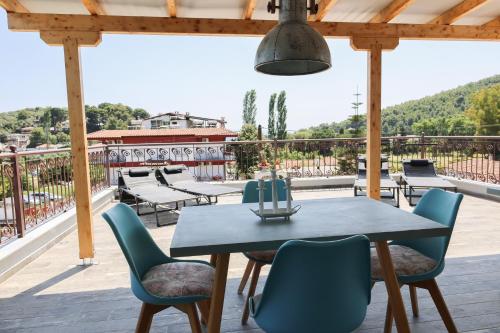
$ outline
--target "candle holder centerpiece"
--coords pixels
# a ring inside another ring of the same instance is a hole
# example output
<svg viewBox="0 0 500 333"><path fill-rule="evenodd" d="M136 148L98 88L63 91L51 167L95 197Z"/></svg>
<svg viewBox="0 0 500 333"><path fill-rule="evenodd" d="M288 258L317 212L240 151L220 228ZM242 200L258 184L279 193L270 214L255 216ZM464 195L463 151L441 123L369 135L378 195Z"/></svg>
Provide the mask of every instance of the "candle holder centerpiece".
<svg viewBox="0 0 500 333"><path fill-rule="evenodd" d="M272 208L264 208L265 184L264 179L258 179L259 203L259 209L249 209L254 213L264 222L269 219L283 219L286 221L290 220L290 216L296 213L300 210L301 206L299 205L292 207L291 184L291 179L288 175L285 179L286 187L285 186L286 194L286 207L279 207L278 197L277 174L276 166L275 163L271 170L271 184L272 204ZM275 140L275 161L276 159L276 155L277 145Z"/></svg>

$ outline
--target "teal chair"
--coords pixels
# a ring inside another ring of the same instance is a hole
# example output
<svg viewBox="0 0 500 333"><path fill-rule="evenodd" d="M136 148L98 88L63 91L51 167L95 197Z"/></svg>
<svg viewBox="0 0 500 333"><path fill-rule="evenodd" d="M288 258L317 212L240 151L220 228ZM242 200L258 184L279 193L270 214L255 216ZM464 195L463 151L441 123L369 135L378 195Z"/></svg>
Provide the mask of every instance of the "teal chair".
<svg viewBox="0 0 500 333"><path fill-rule="evenodd" d="M238 294L242 294L251 273L252 276L242 316L242 324L246 324L249 316L248 299L254 295L261 269L265 264L272 264L276 251L258 251L243 253L249 259L243 276L238 289ZM259 200L258 181L253 180L247 182L244 189L242 203L257 203ZM278 199L280 201L286 201L286 184L282 179L278 179L276 183L277 187ZM271 181L269 179L263 183L265 188L264 195L264 202L272 202L272 188Z"/></svg>
<svg viewBox="0 0 500 333"><path fill-rule="evenodd" d="M367 237L358 235L343 240L324 242L315 242L294 240L286 242L278 250L262 293L249 299L250 311L257 324L267 333L302 333L306 332L325 333L338 333L351 332L360 326L364 319L371 296L370 261L370 243Z"/></svg>
<svg viewBox="0 0 500 333"><path fill-rule="evenodd" d="M203 319L206 320L208 313L209 302L211 295L214 276L214 268L204 261L198 261L176 260L165 255L153 240L140 219L130 207L122 203L120 203L101 215L110 226L125 256L131 271L131 288L135 296L144 303L143 304L135 331L141 333L149 331L154 314L171 306L175 307L188 315L192 331L193 333L202 333L196 306L198 302Z"/></svg>
<svg viewBox="0 0 500 333"><path fill-rule="evenodd" d="M409 285L413 313L417 318L419 313L416 287L428 290L436 306L445 325L449 332L458 332L435 279L443 271L445 264L445 257L460 205L464 194L446 192L440 189L430 189L422 198L414 209L413 213L451 228L449 236L433 237L391 242L389 247L394 266L400 285ZM380 265L376 251L372 249L372 278L374 283L383 280ZM386 317L385 332L391 332L393 317L391 307L388 303Z"/></svg>

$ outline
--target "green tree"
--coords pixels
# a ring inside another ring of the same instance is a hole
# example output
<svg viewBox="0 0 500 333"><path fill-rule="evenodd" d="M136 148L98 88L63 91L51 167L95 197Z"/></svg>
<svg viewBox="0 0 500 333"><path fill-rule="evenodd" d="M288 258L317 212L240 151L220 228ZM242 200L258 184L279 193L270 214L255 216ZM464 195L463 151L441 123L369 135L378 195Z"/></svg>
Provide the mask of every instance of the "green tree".
<svg viewBox="0 0 500 333"><path fill-rule="evenodd" d="M28 146L28 148L34 148L42 144L43 144L47 143L52 144L56 143L56 136L49 134L47 137L45 129L41 128L42 127L38 127L34 129L33 130L30 135L30 142ZM48 138L48 143L47 141Z"/></svg>
<svg viewBox="0 0 500 333"><path fill-rule="evenodd" d="M476 128L475 123L470 119L462 115L459 115L448 120L448 135L456 136L463 135L467 135L467 136L475 134Z"/></svg>
<svg viewBox="0 0 500 333"><path fill-rule="evenodd" d="M51 127L55 127L60 123L66 121L68 117L68 113L66 109L55 107L51 107L48 111L50 119L50 125Z"/></svg>
<svg viewBox="0 0 500 333"><path fill-rule="evenodd" d="M481 90L473 95L471 99L471 104L466 113L476 124L476 135L500 135L500 84L488 88Z"/></svg>
<svg viewBox="0 0 500 333"><path fill-rule="evenodd" d="M70 142L70 136L67 134L63 132L58 132L56 135L56 142L59 144L66 144Z"/></svg>
<svg viewBox="0 0 500 333"><path fill-rule="evenodd" d="M259 153L257 144L246 144L235 146L235 154L237 165L238 174L240 174L248 178L251 178L254 171L256 171L259 160ZM254 125L248 124L244 124L239 132L238 141L257 141L257 129Z"/></svg>
<svg viewBox="0 0 500 333"><path fill-rule="evenodd" d="M275 112L275 107L277 94L273 93L270 97L269 103L268 118L268 138L270 139L274 139L276 135Z"/></svg>
<svg viewBox="0 0 500 333"><path fill-rule="evenodd" d="M250 124L254 126L256 126L256 114L257 110L256 103L256 92L253 88L252 90L246 92L245 95L243 105L243 123L246 124Z"/></svg>
<svg viewBox="0 0 500 333"><path fill-rule="evenodd" d="M287 127L286 120L287 116L286 97L286 93L285 91L281 91L278 97L277 106L277 115L278 113L276 128L276 137L281 140L286 139L287 133Z"/></svg>
<svg viewBox="0 0 500 333"><path fill-rule="evenodd" d="M141 108L137 108L132 111L132 116L137 120L141 119L145 119L150 118L150 114L145 110Z"/></svg>

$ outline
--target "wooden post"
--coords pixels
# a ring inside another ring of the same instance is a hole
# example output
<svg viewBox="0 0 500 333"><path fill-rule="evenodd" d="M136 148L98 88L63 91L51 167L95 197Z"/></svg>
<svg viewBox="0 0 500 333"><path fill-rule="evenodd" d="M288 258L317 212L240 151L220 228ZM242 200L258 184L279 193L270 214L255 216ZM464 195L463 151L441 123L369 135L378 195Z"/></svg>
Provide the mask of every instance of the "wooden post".
<svg viewBox="0 0 500 333"><path fill-rule="evenodd" d="M24 237L26 229L25 227L24 212L24 205L22 184L21 177L22 177L20 167L20 159L15 147L11 147L11 151L15 154L12 158L12 191L13 195L15 220L17 232L18 237ZM7 216L6 214L6 219L8 219Z"/></svg>
<svg viewBox="0 0 500 333"><path fill-rule="evenodd" d="M370 198L380 200L381 152L381 78L382 50L391 50L398 46L399 41L398 38L353 37L351 40L351 46L356 50L361 50L368 51L368 95L367 106L368 104L367 116L367 193ZM393 312L398 332L410 332L408 321L406 314L404 305L387 242L380 241L376 243L376 249L382 268L383 277L385 282L391 308Z"/></svg>
<svg viewBox="0 0 500 333"><path fill-rule="evenodd" d="M88 147L86 135L86 121L83 94L83 89L81 71L80 53L79 46L84 45L96 46L100 41L101 37L99 33L93 32L82 33L78 32L41 32L41 38L50 45L62 45L64 50L68 106L70 129L73 172L74 188L76 200L76 209L79 245L79 257L82 259L94 257L93 231L92 223L93 218L89 167L88 152Z"/></svg>

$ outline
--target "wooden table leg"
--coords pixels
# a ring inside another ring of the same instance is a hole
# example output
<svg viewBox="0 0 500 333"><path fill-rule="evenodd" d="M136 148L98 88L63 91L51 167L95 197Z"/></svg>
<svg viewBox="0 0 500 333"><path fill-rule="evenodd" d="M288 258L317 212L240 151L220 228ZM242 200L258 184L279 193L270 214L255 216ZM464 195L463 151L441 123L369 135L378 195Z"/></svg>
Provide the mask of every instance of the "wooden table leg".
<svg viewBox="0 0 500 333"><path fill-rule="evenodd" d="M382 272L393 314L396 323L397 331L400 333L409 333L410 331L407 317L403 300L401 295L400 288L395 272L388 245L386 241L376 241L376 248L380 263L382 268Z"/></svg>
<svg viewBox="0 0 500 333"><path fill-rule="evenodd" d="M228 252L223 254L217 254L216 267L213 288L208 322L207 331L209 333L219 333L220 331L225 291L227 279L228 267L230 255Z"/></svg>

